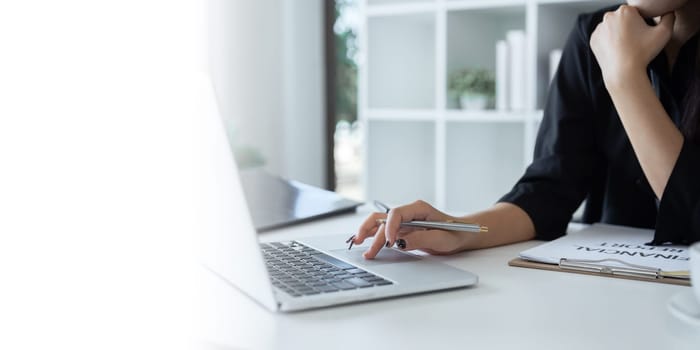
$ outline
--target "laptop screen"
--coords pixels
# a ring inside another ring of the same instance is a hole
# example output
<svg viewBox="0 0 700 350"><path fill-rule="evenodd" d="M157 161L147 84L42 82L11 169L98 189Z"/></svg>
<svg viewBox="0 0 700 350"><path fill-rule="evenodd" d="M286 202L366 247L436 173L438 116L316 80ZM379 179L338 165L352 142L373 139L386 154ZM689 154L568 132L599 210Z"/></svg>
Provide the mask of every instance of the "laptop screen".
<svg viewBox="0 0 700 350"><path fill-rule="evenodd" d="M254 224L258 232L262 232L290 225L304 222L332 215L353 212L361 203L347 199L331 191L327 191L319 188L273 175L261 168L240 170L241 180Z"/></svg>

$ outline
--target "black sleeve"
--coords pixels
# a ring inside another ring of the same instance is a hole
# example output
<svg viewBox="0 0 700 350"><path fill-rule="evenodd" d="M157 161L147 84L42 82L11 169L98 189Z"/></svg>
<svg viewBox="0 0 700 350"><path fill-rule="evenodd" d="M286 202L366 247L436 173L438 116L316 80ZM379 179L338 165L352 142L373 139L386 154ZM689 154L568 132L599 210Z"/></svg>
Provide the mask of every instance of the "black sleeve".
<svg viewBox="0 0 700 350"><path fill-rule="evenodd" d="M498 201L516 204L525 211L534 223L537 239L550 240L564 235L570 219L587 194L592 182L592 171L599 155L596 151L593 115L594 95L591 89L591 79L596 79L596 74L590 74L597 65L589 46L590 22L580 16L565 45L559 67L549 89L542 122L537 137L533 162L510 192Z"/></svg>
<svg viewBox="0 0 700 350"><path fill-rule="evenodd" d="M661 244L669 242L689 244L700 241L700 147L686 139L684 143L659 204L656 226L656 231L653 244Z"/></svg>

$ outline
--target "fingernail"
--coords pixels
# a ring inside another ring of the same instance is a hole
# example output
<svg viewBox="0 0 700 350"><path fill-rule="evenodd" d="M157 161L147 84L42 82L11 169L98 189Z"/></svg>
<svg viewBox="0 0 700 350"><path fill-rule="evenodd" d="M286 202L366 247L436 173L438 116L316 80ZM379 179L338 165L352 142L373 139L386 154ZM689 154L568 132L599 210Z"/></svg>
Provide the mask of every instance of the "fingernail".
<svg viewBox="0 0 700 350"><path fill-rule="evenodd" d="M386 248L390 247L390 243L388 240L385 244L385 247L388 247Z"/></svg>
<svg viewBox="0 0 700 350"><path fill-rule="evenodd" d="M356 235L353 235L345 241L345 243L349 243L354 240L355 236Z"/></svg>
<svg viewBox="0 0 700 350"><path fill-rule="evenodd" d="M406 241L403 239L398 239L396 242L397 246L401 249L405 249L406 247Z"/></svg>

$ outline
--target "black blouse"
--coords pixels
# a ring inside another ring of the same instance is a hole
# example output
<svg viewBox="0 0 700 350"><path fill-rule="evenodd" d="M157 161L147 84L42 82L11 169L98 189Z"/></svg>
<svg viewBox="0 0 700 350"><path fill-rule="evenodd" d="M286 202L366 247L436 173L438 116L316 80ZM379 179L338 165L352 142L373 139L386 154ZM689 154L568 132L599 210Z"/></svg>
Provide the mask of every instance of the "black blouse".
<svg viewBox="0 0 700 350"><path fill-rule="evenodd" d="M603 82L600 68L589 46L590 36L605 13L617 7L613 7L580 16L565 45L559 67L549 89L542 122L537 137L534 160L512 190L499 200L515 204L526 211L534 223L537 239L549 240L564 235L573 213L586 198L583 219L585 223L601 222L605 223L655 229L654 245L670 242L684 244L700 241L700 147L686 139L661 199L658 201L643 172ZM684 44L671 73L663 51L648 67L649 76L663 105L676 124L680 125L681 113L680 106L689 83L695 76L695 57L697 53L698 35Z"/></svg>

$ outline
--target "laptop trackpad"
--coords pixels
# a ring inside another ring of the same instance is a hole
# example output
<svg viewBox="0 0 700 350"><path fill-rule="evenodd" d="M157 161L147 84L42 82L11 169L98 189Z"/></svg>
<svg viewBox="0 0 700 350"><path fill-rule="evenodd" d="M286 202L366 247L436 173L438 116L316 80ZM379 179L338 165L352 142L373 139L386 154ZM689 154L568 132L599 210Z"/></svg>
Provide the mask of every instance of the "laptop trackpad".
<svg viewBox="0 0 700 350"><path fill-rule="evenodd" d="M339 249L331 251L333 254L349 262L360 265L371 266L394 263L407 262L421 260L419 257L401 252L394 249L389 249L383 248L372 261L364 258L362 254L367 250L363 249L356 249L348 251L347 249Z"/></svg>

